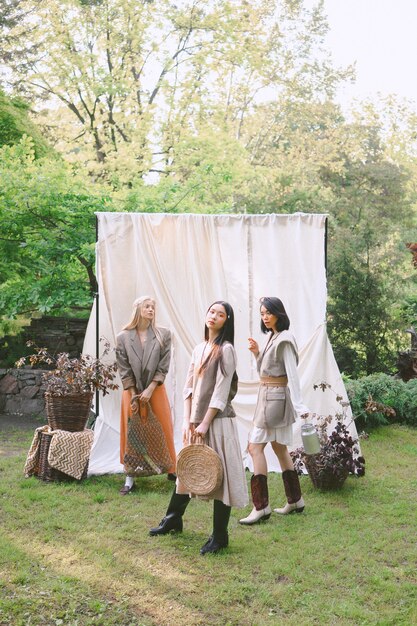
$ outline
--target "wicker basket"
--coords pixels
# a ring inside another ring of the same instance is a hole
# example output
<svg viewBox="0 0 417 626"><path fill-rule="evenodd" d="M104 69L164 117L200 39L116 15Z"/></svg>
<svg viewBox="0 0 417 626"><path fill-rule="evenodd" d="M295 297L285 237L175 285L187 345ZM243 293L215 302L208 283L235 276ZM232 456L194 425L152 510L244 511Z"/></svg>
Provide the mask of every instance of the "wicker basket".
<svg viewBox="0 0 417 626"><path fill-rule="evenodd" d="M303 460L313 484L317 488L324 490L336 490L342 487L349 473L347 469L342 470L337 473L335 473L320 464L320 454L316 455L304 455Z"/></svg>
<svg viewBox="0 0 417 626"><path fill-rule="evenodd" d="M48 454L50 445L53 435L47 432L43 432L40 434L39 457L38 470L37 477L42 480L47 482L69 480L76 480L75 478L64 473L56 469L51 467L48 461ZM88 461L82 475L81 480L87 477L88 465Z"/></svg>
<svg viewBox="0 0 417 626"><path fill-rule="evenodd" d="M72 432L76 432L84 430L89 417L93 397L93 393L89 392L82 394L78 394L59 396L46 392L45 395L45 406L48 423L52 430L60 429Z"/></svg>
<svg viewBox="0 0 417 626"><path fill-rule="evenodd" d="M223 466L219 455L210 447L203 443L201 439L196 439L196 441L184 447L179 453L177 457L177 464L176 469L179 482L191 493L196 495L205 496L210 494L217 490L221 485L223 480Z"/></svg>

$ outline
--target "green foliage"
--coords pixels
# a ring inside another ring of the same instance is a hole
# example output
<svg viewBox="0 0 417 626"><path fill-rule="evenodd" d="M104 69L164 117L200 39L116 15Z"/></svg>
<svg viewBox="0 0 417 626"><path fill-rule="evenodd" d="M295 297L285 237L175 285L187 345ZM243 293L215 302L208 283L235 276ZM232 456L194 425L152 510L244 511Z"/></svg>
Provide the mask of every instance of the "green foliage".
<svg viewBox="0 0 417 626"><path fill-rule="evenodd" d="M396 422L405 423L412 426L417 426L417 379L406 382L385 374L373 374L356 380L350 379L345 380L346 388L356 423L359 428L374 428L384 424ZM384 407L389 407L395 411L395 415L387 417ZM378 408L377 404L381 405L379 411ZM370 403L369 408L366 406Z"/></svg>
<svg viewBox="0 0 417 626"><path fill-rule="evenodd" d="M39 130L29 118L28 113L29 105L19 98L8 98L0 89L0 146L5 145L13 145L19 142L22 137L27 136L32 138L34 153L36 157L44 156L53 150L48 147L47 143Z"/></svg>
<svg viewBox="0 0 417 626"><path fill-rule="evenodd" d="M70 310L89 310L96 287L94 273L95 211L105 210L108 205L105 197L92 195L81 178L60 160L45 157L36 160L30 139L22 139L16 146L0 148L0 219L2 226L2 237L0 241L0 309L3 315L10 318L23 314L40 313L66 313Z"/></svg>

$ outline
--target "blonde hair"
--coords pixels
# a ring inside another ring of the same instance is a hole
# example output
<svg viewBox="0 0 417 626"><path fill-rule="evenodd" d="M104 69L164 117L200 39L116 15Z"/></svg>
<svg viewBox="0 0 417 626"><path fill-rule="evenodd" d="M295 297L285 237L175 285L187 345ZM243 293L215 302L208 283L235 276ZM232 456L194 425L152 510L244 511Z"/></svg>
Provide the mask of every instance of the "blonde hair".
<svg viewBox="0 0 417 626"><path fill-rule="evenodd" d="M142 318L142 308L143 304L147 301L151 301L153 303L155 312L153 318L150 323L151 328L152 328L159 343L162 345L162 341L161 334L159 330L156 325L156 304L155 300L152 296L147 295L138 297L134 302L133 307L132 316L128 324L123 327L123 330L129 330L136 329L139 325Z"/></svg>

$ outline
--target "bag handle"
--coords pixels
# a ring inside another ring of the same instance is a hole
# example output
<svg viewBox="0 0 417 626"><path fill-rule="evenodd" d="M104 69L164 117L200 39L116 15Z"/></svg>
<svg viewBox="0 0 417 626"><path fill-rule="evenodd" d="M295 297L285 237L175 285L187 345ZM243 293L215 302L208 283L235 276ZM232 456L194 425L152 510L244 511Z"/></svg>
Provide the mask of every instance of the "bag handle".
<svg viewBox="0 0 417 626"><path fill-rule="evenodd" d="M131 404L133 400L138 400L139 406L139 417L144 421L146 421L148 417L149 413L149 403L148 403L141 401L139 395L133 395L131 399Z"/></svg>
<svg viewBox="0 0 417 626"><path fill-rule="evenodd" d="M203 445L204 443L204 435L201 434L194 431L190 436L190 444L199 445Z"/></svg>

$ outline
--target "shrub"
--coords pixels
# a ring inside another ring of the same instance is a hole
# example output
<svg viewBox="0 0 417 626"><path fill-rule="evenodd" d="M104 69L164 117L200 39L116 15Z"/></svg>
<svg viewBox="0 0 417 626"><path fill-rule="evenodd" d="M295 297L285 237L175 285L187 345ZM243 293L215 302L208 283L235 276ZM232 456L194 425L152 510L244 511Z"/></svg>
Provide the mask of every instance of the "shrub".
<svg viewBox="0 0 417 626"><path fill-rule="evenodd" d="M396 422L403 422L413 426L417 426L417 378L406 383L400 379L395 378L385 374L373 374L356 380L349 379L345 381L346 388L356 423L359 428L372 428L381 425Z"/></svg>

